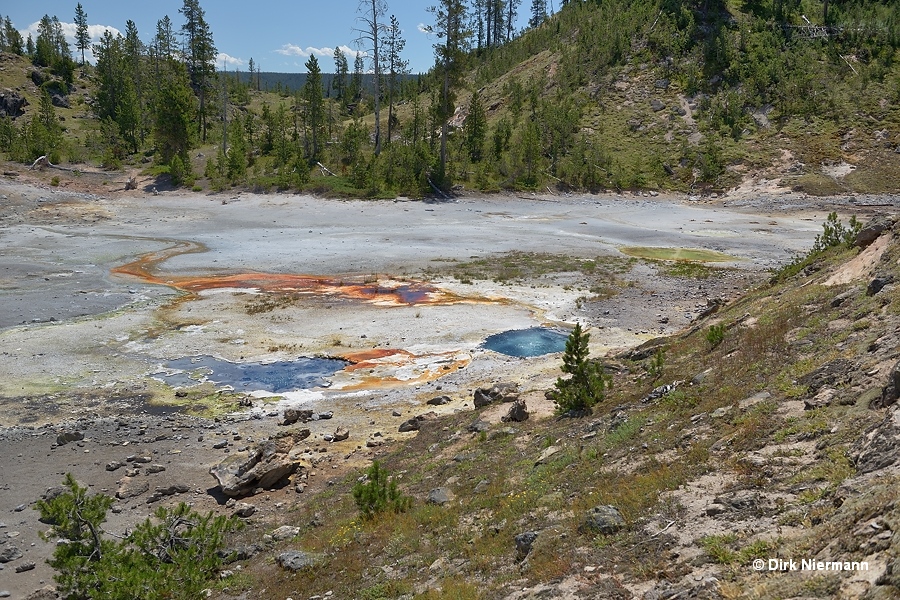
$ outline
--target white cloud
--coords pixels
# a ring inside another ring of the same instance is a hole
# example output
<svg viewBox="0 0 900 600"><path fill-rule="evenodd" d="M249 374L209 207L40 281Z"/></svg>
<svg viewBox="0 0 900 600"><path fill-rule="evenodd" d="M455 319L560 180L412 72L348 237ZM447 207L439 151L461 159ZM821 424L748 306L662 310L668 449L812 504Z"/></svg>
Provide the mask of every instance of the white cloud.
<svg viewBox="0 0 900 600"><path fill-rule="evenodd" d="M430 28L431 27L423 23L419 23L417 26L418 31L422 33L428 34L431 33Z"/></svg>
<svg viewBox="0 0 900 600"><path fill-rule="evenodd" d="M333 58L335 49L328 47L317 48L309 46L305 48L292 44L285 44L274 52L287 56L297 56L307 58L312 55L324 58ZM344 54L350 59L354 59L358 53L364 57L368 54L363 51L353 49L345 45L338 46Z"/></svg>
<svg viewBox="0 0 900 600"><path fill-rule="evenodd" d="M216 66L224 64L231 67L240 67L245 65L245 61L242 59L234 57L222 52L219 52L216 58Z"/></svg>

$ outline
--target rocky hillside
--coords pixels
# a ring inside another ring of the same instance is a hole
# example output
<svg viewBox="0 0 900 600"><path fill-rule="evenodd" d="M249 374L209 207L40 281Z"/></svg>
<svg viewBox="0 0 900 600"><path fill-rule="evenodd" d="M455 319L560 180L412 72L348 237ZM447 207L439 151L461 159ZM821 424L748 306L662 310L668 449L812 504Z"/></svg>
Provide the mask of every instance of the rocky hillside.
<svg viewBox="0 0 900 600"><path fill-rule="evenodd" d="M550 417L530 394L525 421L514 384L475 392L475 409L436 419L423 405L420 416L404 426L419 434L382 454L382 463L414 502L409 510L362 519L349 492L361 473L329 479L322 490L244 534L260 553L240 565L239 576L213 597L336 598L896 598L900 592L900 403L900 293L893 282L900 273L900 224L888 217L873 220L856 238L855 245L817 250L737 301L718 307L683 334L653 341L623 356L602 359L615 387L588 416Z"/></svg>

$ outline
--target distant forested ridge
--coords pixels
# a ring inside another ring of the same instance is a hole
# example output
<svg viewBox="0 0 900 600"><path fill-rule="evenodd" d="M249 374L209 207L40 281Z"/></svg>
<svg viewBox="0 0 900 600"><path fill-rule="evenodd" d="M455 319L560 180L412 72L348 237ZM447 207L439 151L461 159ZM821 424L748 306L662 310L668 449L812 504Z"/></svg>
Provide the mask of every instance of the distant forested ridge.
<svg viewBox="0 0 900 600"><path fill-rule="evenodd" d="M0 150L6 158L27 163L42 154L73 161L96 161L113 169L154 157L149 171L183 184L218 190L233 186L364 196L447 194L451 189L556 191L617 189L702 191L726 189L748 178L767 178L812 194L896 191L900 157L900 2L883 0L565 0L557 7L543 0L435 0L427 28L434 41L434 66L427 74L410 75L402 30L387 0L363 0L350 27L359 37L359 52L307 59L304 74L261 73L253 66L242 72L216 71L214 38L198 0L185 0L176 20L163 16L153 32L139 32L129 20L122 35L107 34L92 47L97 65L83 65L84 37L70 49L57 17L43 16L37 39L23 39L5 18L0 29L0 50L29 62L37 91L23 117L0 117ZM75 131L59 120L69 110L84 118ZM81 4L74 8L77 23L87 23ZM515 29L520 14L527 15L527 28ZM76 87L87 87L87 93L70 95Z"/></svg>

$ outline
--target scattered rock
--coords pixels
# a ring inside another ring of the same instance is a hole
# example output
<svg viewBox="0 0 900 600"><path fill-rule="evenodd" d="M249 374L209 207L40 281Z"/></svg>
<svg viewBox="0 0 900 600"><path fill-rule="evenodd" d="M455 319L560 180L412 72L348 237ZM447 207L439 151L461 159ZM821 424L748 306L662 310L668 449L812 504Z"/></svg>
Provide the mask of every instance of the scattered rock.
<svg viewBox="0 0 900 600"><path fill-rule="evenodd" d="M60 446L67 444L74 441L80 441L84 439L84 433L77 431L67 431L58 434L56 443Z"/></svg>
<svg viewBox="0 0 900 600"><path fill-rule="evenodd" d="M504 422L525 422L529 417L529 413L525 401L521 399L517 399L513 403L508 412L501 420Z"/></svg>
<svg viewBox="0 0 900 600"><path fill-rule="evenodd" d="M875 409L887 408L895 404L900 397L900 360L894 366L889 376L887 385L883 388L880 398L874 399L870 405L870 408Z"/></svg>
<svg viewBox="0 0 900 600"><path fill-rule="evenodd" d="M158 464L153 464L146 468L147 474L155 474L166 471L166 467L162 465Z"/></svg>
<svg viewBox="0 0 900 600"><path fill-rule="evenodd" d="M320 562L322 558L321 556L301 551L289 551L279 554L275 561L284 569L296 572L314 566Z"/></svg>
<svg viewBox="0 0 900 600"><path fill-rule="evenodd" d="M311 421L313 417L313 411L306 409L301 410L299 409L291 409L289 408L284 411L283 421L281 423L282 426L286 426L294 424L299 421L305 423Z"/></svg>
<svg viewBox="0 0 900 600"><path fill-rule="evenodd" d="M0 548L0 564L11 562L20 558L23 556L23 553L16 547L12 545L8 544Z"/></svg>
<svg viewBox="0 0 900 600"><path fill-rule="evenodd" d="M651 109L655 112L660 112L666 108L666 104L658 99L654 98L650 102Z"/></svg>
<svg viewBox="0 0 900 600"><path fill-rule="evenodd" d="M163 487L157 487L151 496L147 498L147 503L153 503L158 501L165 497L188 492L190 488L186 484L176 483L171 485Z"/></svg>
<svg viewBox="0 0 900 600"><path fill-rule="evenodd" d="M112 472L126 465L125 463L118 461L112 461L108 463L105 467L106 471Z"/></svg>
<svg viewBox="0 0 900 600"><path fill-rule="evenodd" d="M455 497L453 493L449 489L442 487L430 490L427 500L428 503L434 504L442 506L452 502Z"/></svg>
<svg viewBox="0 0 900 600"><path fill-rule="evenodd" d="M274 541L282 541L294 538L301 532L299 527L285 525L274 530L271 535Z"/></svg>
<svg viewBox="0 0 900 600"><path fill-rule="evenodd" d="M9 117L14 119L25 114L24 107L28 105L27 100L15 91L9 89L5 89L0 92L0 117Z"/></svg>
<svg viewBox="0 0 900 600"><path fill-rule="evenodd" d="M885 275L879 275L873 278L869 283L867 287L866 294L868 296L873 296L881 292L884 287L894 282L894 276L890 274Z"/></svg>
<svg viewBox="0 0 900 600"><path fill-rule="evenodd" d="M237 504L234 514L239 517L243 518L247 518L253 515L257 511L257 507L254 505L242 502Z"/></svg>
<svg viewBox="0 0 900 600"><path fill-rule="evenodd" d="M500 383L488 388L480 388L475 390L473 397L475 408L480 408L488 405L494 402L513 402L518 399L518 385L514 383Z"/></svg>
<svg viewBox="0 0 900 600"><path fill-rule="evenodd" d="M531 552L534 543L538 536L538 532L532 531L528 531L516 535L514 539L517 553L517 559L521 561Z"/></svg>
<svg viewBox="0 0 900 600"><path fill-rule="evenodd" d="M468 426L467 431L474 433L479 433L488 431L490 428L490 424L487 422L479 419L474 422Z"/></svg>
<svg viewBox="0 0 900 600"><path fill-rule="evenodd" d="M448 396L444 395L445 396L440 396L432 398L426 402L429 405L436 406L440 406L445 405L451 402L451 400Z"/></svg>
<svg viewBox="0 0 900 600"><path fill-rule="evenodd" d="M420 428L420 422L417 418L413 418L403 422L399 427L397 431L401 432L405 432L418 431Z"/></svg>
<svg viewBox="0 0 900 600"><path fill-rule="evenodd" d="M257 488L269 489L283 479L294 473L300 463L290 456L295 440L304 439L310 435L308 429L292 437L288 436L266 441L254 449L232 455L210 469L210 474L216 478L224 494L230 497L236 497L250 494Z"/></svg>
<svg viewBox="0 0 900 600"><path fill-rule="evenodd" d="M854 363L848 359L840 358L829 362L797 379L799 385L807 386L807 396L813 396L826 386L833 387L837 387L850 381L850 372L854 369Z"/></svg>
<svg viewBox="0 0 900 600"><path fill-rule="evenodd" d="M582 526L582 530L592 532L597 532L606 535L611 535L623 529L626 525L624 518L616 507L608 505L602 505L594 508L586 514L585 520Z"/></svg>
<svg viewBox="0 0 900 600"><path fill-rule="evenodd" d="M897 217L892 215L888 216L883 215L874 217L864 225L857 235L854 241L855 246L861 248L865 248L875 241L883 232L891 230L895 225Z"/></svg>
<svg viewBox="0 0 900 600"><path fill-rule="evenodd" d="M556 446L551 446L543 450L543 451L535 463L535 466L545 464L548 459L557 453L562 449Z"/></svg>
<svg viewBox="0 0 900 600"><path fill-rule="evenodd" d="M15 571L17 573L21 573L25 572L30 571L36 568L35 562L29 561L16 566Z"/></svg>
<svg viewBox="0 0 900 600"><path fill-rule="evenodd" d="M830 304L831 308L836 308L840 306L848 300L853 298L856 293L856 289L851 289L840 294L833 298Z"/></svg>
<svg viewBox="0 0 900 600"><path fill-rule="evenodd" d="M896 463L900 457L900 405L895 404L882 421L869 428L855 445L854 450L856 466L860 473L867 473L883 469Z"/></svg>
<svg viewBox="0 0 900 600"><path fill-rule="evenodd" d="M263 547L257 544L251 544L232 549L220 549L217 554L221 558L227 563L248 560L263 550Z"/></svg>
<svg viewBox="0 0 900 600"><path fill-rule="evenodd" d="M24 600L56 600L60 597L55 587L49 585L33 592L24 598Z"/></svg>
<svg viewBox="0 0 900 600"><path fill-rule="evenodd" d="M332 440L334 442L338 442L346 440L350 437L350 431L345 427L338 427L333 435Z"/></svg>
<svg viewBox="0 0 900 600"><path fill-rule="evenodd" d="M655 81L654 85L656 89L667 90L670 85L670 80L666 78L662 78Z"/></svg>
<svg viewBox="0 0 900 600"><path fill-rule="evenodd" d="M120 486L116 493L116 498L121 499L126 499L139 496L149 491L149 483L145 480L132 477L125 477L119 481Z"/></svg>

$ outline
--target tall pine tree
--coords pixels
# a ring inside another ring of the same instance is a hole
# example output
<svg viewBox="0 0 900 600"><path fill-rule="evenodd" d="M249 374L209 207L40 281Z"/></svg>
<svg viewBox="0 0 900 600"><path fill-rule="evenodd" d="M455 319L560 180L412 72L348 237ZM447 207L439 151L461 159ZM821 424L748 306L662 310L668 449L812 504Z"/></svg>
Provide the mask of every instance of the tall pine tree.
<svg viewBox="0 0 900 600"><path fill-rule="evenodd" d="M184 41L184 51L191 87L199 100L200 133L202 142L206 143L207 131L207 120L209 111L207 99L212 94L213 80L215 73L214 63L217 52L209 26L205 19L205 12L201 7L198 0L184 0L183 7L178 11L186 18L181 30Z"/></svg>

